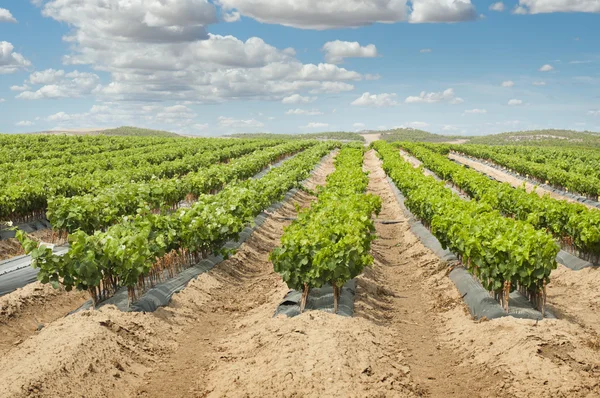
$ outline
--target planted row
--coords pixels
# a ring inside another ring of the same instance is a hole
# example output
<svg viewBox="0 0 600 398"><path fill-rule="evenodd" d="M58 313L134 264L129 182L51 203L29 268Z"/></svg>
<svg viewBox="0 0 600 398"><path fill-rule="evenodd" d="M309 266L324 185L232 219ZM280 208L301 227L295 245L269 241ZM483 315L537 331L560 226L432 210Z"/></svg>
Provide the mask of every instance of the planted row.
<svg viewBox="0 0 600 398"><path fill-rule="evenodd" d="M58 197L49 200L46 214L54 229L61 232L73 233L79 229L91 235L95 230L102 230L119 221L123 216L136 214L137 210L148 206L152 209L159 209L165 207L174 208L190 194L196 197L204 193L214 193L222 188L228 183L237 179L242 180L250 177L269 165L284 156L289 155L314 145L313 141L293 141L269 148L259 149L263 146L261 142L236 147L236 152L230 152L234 147L229 148L228 156L234 159L227 163L213 165L188 174L181 178L151 180L147 182L132 182L111 186L91 194L69 197ZM218 156L214 152L211 156Z"/></svg>
<svg viewBox="0 0 600 398"><path fill-rule="evenodd" d="M347 281L362 273L364 268L372 263L373 259L369 252L371 243L375 238L375 228L370 216L374 213L378 214L381 209L381 201L379 197L364 193L368 183L368 176L362 169L364 147L344 147L335 159L335 171L327 177L326 186L318 192L317 201L308 209L301 211L295 221L287 228L281 239L281 246L274 249L270 256L276 272L280 273L289 288L303 291L301 309L303 311L310 288L319 288L328 283L332 285L334 290L334 311L337 312L338 301L341 288Z"/></svg>
<svg viewBox="0 0 600 398"><path fill-rule="evenodd" d="M410 209L433 233L444 247L457 254L469 271L479 279L484 287L495 295L508 310L508 294L517 287L524 293L543 311L545 300L545 286L549 282L551 271L557 267L555 259L559 249L552 236L522 221L505 217L487 203L475 201L465 201L446 187L444 183L427 176L404 160L395 146L379 141L373 144L383 161L384 170L406 197L406 204Z"/></svg>
<svg viewBox="0 0 600 398"><path fill-rule="evenodd" d="M579 163L573 155L569 161L563 161L562 166L550 161L546 162L533 161L511 154L502 153L494 147L479 145L451 145L450 148L457 152L492 162L524 175L528 175L540 181L554 186L560 189L566 190L588 196L597 201L600 194L600 177L593 173L583 171L569 170L567 164L571 163L574 164ZM552 154L542 155L543 149L539 149L539 156L551 157Z"/></svg>
<svg viewBox="0 0 600 398"><path fill-rule="evenodd" d="M514 189L509 183L501 183L492 180L478 172L459 165L438 154L431 151L418 144L404 143L401 145L441 178L452 182L470 196L489 205L506 215L528 223L537 229L542 229L551 233L560 240L565 248L580 255L580 256L597 264L600 256L600 211L575 203L554 199L547 195L541 197L534 192L528 193L523 187Z"/></svg>
<svg viewBox="0 0 600 398"><path fill-rule="evenodd" d="M102 168L86 172L82 171L65 174L59 171L64 168L69 169L70 165L42 168L38 170L27 167L18 181L6 184L0 188L0 219L16 221L30 217L43 215L47 207L49 198L61 196L68 197L95 192L109 185L134 181L146 181L155 178L171 178L197 170L208 165L226 160L237 155L241 148L250 147L254 149L273 146L279 142L271 141L239 141L214 139L215 141L199 141L193 146L180 150L176 148L165 148L155 151L152 147L139 149L144 151L137 156L101 154L107 157ZM90 160L90 165L96 162Z"/></svg>
<svg viewBox="0 0 600 398"><path fill-rule="evenodd" d="M112 226L104 232L97 231L91 236L80 230L69 236L70 251L62 257L53 255L50 249L38 246L19 230L17 236L28 254L32 255L32 266L39 269L38 278L41 282L62 285L68 290L76 289L89 291L95 303L107 298L121 286L127 286L130 300L134 299L148 287L192 264L211 253L227 253L223 246L228 240L237 239L244 227L252 222L254 217L273 203L281 200L287 191L306 179L310 171L321 158L334 147L334 143L321 143L284 162L282 166L271 170L263 177L229 185L216 195L201 195L191 208L182 208L173 213L164 215L152 213L149 208Z"/></svg>

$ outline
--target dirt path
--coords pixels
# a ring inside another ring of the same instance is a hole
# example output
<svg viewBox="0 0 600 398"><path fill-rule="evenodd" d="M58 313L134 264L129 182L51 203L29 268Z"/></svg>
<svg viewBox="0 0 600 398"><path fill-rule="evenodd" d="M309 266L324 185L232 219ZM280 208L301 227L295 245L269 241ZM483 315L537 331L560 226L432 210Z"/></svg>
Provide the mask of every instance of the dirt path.
<svg viewBox="0 0 600 398"><path fill-rule="evenodd" d="M434 397L481 396L490 396L495 386L501 379L497 376L482 374L480 370L462 362L457 352L441 343L439 331L440 321L438 314L440 309L463 306L457 291L448 281L443 272L448 266L422 245L410 231L408 221L396 200L375 154L371 151L366 155L365 169L370 172L369 192L379 195L384 203L379 218L403 221L401 224L376 224L378 238L373 244L373 254L376 260L374 268L366 273L359 286L364 288L359 291L357 302L358 310L356 315L366 317L374 308L380 313L379 320L393 330L405 352L407 364L415 381L423 392ZM435 290L429 285L426 276L433 272L441 279ZM383 289L377 291L369 287L377 284L377 280ZM470 321L464 309L465 320Z"/></svg>
<svg viewBox="0 0 600 398"><path fill-rule="evenodd" d="M447 156L451 159L468 166L475 170L492 177L499 181L508 183L514 187L522 187L524 182L527 192L531 192L535 189L536 192L540 197L546 194L555 199L562 200L572 203L579 203L589 208L598 210L597 208L584 203L579 202L573 199L545 189L544 188L513 176L483 163L472 160L466 157L451 153Z"/></svg>
<svg viewBox="0 0 600 398"><path fill-rule="evenodd" d="M361 134L365 139L365 145L367 146L371 144L371 143L381 139L381 134L379 133L374 133L370 134Z"/></svg>

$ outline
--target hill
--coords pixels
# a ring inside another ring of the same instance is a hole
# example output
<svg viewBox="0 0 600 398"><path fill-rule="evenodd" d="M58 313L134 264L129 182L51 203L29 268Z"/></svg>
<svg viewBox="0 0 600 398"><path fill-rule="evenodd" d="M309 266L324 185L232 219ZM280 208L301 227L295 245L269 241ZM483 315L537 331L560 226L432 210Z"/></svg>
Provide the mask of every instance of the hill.
<svg viewBox="0 0 600 398"><path fill-rule="evenodd" d="M296 134L281 134L259 133L252 133L232 134L226 137L253 139L305 139L328 140L353 141L364 141L363 137L357 133L347 132L324 132L320 133Z"/></svg>
<svg viewBox="0 0 600 398"><path fill-rule="evenodd" d="M581 132L569 130L547 129L549 130L517 131L471 138L468 143L476 144L499 145L524 145L547 146L573 146L600 147L600 134L587 131Z"/></svg>

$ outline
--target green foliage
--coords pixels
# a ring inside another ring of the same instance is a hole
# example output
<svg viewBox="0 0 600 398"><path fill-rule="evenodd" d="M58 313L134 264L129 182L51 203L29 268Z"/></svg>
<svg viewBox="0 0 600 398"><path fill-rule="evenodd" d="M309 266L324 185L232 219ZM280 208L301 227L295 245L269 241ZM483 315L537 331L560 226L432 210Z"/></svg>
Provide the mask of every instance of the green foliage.
<svg viewBox="0 0 600 398"><path fill-rule="evenodd" d="M165 131L134 127L128 126L124 126L113 129L111 129L100 131L99 133L104 135L113 136L139 136L146 137L144 136L163 137L179 137L179 135L175 133Z"/></svg>
<svg viewBox="0 0 600 398"><path fill-rule="evenodd" d="M360 147L345 147L337 156L335 162L336 170L328 176L326 186L318 194L318 199L310 208L300 212L297 219L287 228L281 239L281 246L274 249L270 256L276 272L280 273L283 279L291 289L303 290L304 286L313 287L320 287L327 283L340 287L363 271L364 267L372 264L373 259L369 253L371 241L375 239L375 228L370 216L374 213L378 214L381 209L381 201L379 197L369 194L364 195L368 182L368 175L362 171L364 149Z"/></svg>
<svg viewBox="0 0 600 398"><path fill-rule="evenodd" d="M230 137L250 139L275 139L279 140L284 139L298 139L321 140L359 141L364 141L364 137L356 133L348 132L323 132L319 133L299 134L282 134L260 133L254 133L232 134Z"/></svg>
<svg viewBox="0 0 600 398"><path fill-rule="evenodd" d="M600 211L588 208L582 204L568 202L551 198L547 195L540 197L535 192L527 193L524 188L514 189L510 184L497 182L476 171L461 166L440 155L425 148L420 144L403 143L401 146L423 162L424 166L428 168L441 178L452 182L469 195L481 202L485 203L507 215L531 224L534 228L549 231L564 242L574 245L577 250L600 257ZM494 148L489 148L492 153Z"/></svg>
<svg viewBox="0 0 600 398"><path fill-rule="evenodd" d="M549 280L551 271L557 267L556 258L559 248L551 236L526 222L505 217L486 202L465 201L448 189L445 184L423 174L421 169L416 169L403 160L395 146L379 141L373 145L383 159L385 171L407 198L406 203L410 210L428 226L444 247L449 249L461 257L468 270L479 278L485 288L500 295L506 282L510 282L513 289L519 286L535 294L539 293Z"/></svg>
<svg viewBox="0 0 600 398"><path fill-rule="evenodd" d="M397 129L389 130L381 132L381 138L388 142L402 141L413 142L441 142L452 141L458 139L464 139L467 137L461 136L447 136L430 133L422 130L409 128L399 128Z"/></svg>
<svg viewBox="0 0 600 398"><path fill-rule="evenodd" d="M17 237L29 254L35 255L32 265L40 269L39 278L44 283L60 283L68 290L75 288L92 291L101 288L124 286L131 288L142 283L149 277L163 272L162 263L167 254L176 253L181 257L196 257L200 254L228 252L222 246L229 240L238 239L241 231L264 209L283 198L286 192L308 177L310 171L325 154L336 146L332 143L322 143L313 146L269 172L261 179L253 179L231 184L215 195L201 195L191 208L182 208L170 214L153 214L148 207L138 210L137 214L124 218L104 232L98 231L91 235L79 230L69 236L70 250L63 256L57 256L46 250L37 250L37 244L31 242L24 233L19 233Z"/></svg>
<svg viewBox="0 0 600 398"><path fill-rule="evenodd" d="M468 142L473 144L496 145L542 146L589 147L600 148L600 134L587 131L582 132L567 130L548 129L546 130L518 131L477 137L474 137Z"/></svg>

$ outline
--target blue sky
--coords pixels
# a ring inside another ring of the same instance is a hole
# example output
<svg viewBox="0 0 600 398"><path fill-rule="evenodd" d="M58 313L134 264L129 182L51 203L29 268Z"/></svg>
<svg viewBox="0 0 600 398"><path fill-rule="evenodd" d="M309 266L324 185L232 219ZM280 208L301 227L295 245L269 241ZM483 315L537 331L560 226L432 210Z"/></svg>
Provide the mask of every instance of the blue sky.
<svg viewBox="0 0 600 398"><path fill-rule="evenodd" d="M600 131L600 3L596 0L522 0L502 2L455 0L260 0L23 0L0 0L0 133L135 125L198 135L221 135L234 132L267 132L286 133L414 127L445 134L470 135L543 128L560 128Z"/></svg>

